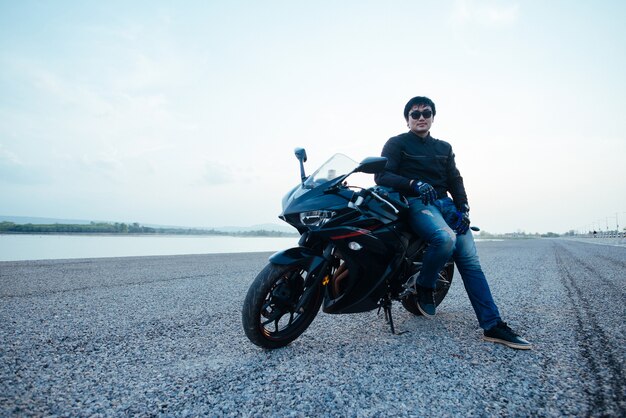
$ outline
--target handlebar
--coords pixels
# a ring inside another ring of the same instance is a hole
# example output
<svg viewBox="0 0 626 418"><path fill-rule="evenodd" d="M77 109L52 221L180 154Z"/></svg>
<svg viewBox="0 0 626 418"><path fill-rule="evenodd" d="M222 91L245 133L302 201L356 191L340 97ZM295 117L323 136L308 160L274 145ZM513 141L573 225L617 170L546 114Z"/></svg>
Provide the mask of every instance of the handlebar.
<svg viewBox="0 0 626 418"><path fill-rule="evenodd" d="M396 215L400 214L401 210L396 207L393 203L397 205L401 206L401 209L405 209L409 207L401 202L398 202L392 199L387 200L379 195L379 194L369 189L362 189L356 194L357 198L354 202L350 202L351 207L357 207L362 204L366 197L371 197L389 207ZM388 200L390 200L394 201L392 203Z"/></svg>
<svg viewBox="0 0 626 418"><path fill-rule="evenodd" d="M394 204L400 207L401 210L405 210L409 208L409 206L403 202L393 199L387 195L388 200L382 197L377 193L369 189L361 189L356 200L352 204L357 207L363 203L365 197L369 196L390 207L396 215L400 213L400 211ZM476 226L470 226L471 231L479 232L480 228Z"/></svg>
<svg viewBox="0 0 626 418"><path fill-rule="evenodd" d="M383 203L387 205L393 210L396 215L400 213L400 211L392 204L388 201L383 198L376 193L370 190L368 190L371 196Z"/></svg>

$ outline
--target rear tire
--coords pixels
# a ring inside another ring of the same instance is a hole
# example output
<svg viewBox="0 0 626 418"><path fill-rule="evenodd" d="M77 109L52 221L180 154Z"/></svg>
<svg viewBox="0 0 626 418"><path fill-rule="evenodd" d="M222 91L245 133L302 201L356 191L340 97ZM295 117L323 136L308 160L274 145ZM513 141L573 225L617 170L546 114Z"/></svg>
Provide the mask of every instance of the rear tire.
<svg viewBox="0 0 626 418"><path fill-rule="evenodd" d="M436 284L435 292L434 296L435 300L435 305L438 306L443 300L447 294L450 287L454 271L454 264L449 262L440 272ZM404 308L415 315L422 315L417 306L417 299L415 295L410 295L400 300Z"/></svg>
<svg viewBox="0 0 626 418"><path fill-rule="evenodd" d="M322 287L317 279L310 289L304 287L308 273L302 266L283 266L270 263L258 274L248 291L242 308L242 322L245 333L249 340L256 345L265 348L272 349L285 346L297 338L306 330L317 314L323 298ZM300 309L296 309L303 295L307 290L312 292Z"/></svg>

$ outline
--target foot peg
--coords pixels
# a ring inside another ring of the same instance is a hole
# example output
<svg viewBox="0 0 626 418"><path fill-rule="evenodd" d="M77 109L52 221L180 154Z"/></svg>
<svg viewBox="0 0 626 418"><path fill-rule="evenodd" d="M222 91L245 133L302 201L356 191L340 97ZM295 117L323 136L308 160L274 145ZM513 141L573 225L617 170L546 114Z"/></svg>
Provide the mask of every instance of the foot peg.
<svg viewBox="0 0 626 418"><path fill-rule="evenodd" d="M402 299L411 295L416 295L417 293L417 279L419 275L419 271L411 276L409 278L402 286L405 290L401 293L400 292L399 298Z"/></svg>

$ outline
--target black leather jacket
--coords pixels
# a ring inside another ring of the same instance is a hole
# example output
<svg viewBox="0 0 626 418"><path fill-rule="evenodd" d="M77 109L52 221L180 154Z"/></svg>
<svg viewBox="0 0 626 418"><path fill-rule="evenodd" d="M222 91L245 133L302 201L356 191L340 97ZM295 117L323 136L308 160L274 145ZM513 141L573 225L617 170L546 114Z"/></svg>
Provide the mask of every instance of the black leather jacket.
<svg viewBox="0 0 626 418"><path fill-rule="evenodd" d="M411 131L389 139L383 148L381 155L388 159L385 171L376 174L375 180L378 185L394 188L407 196L416 196L410 186L410 180L416 180L428 183L434 187L437 192L439 198L447 197L448 191L457 207L468 203L467 197L461 175L455 164L455 157L450 144L444 141L433 138L429 135L425 138L421 138Z"/></svg>

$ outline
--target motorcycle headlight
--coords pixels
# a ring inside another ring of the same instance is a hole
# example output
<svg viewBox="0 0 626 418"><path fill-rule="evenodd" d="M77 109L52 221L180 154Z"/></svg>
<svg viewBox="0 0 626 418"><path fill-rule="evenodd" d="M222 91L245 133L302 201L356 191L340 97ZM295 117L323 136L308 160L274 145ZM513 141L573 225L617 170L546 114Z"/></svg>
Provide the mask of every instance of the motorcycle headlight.
<svg viewBox="0 0 626 418"><path fill-rule="evenodd" d="M310 227L320 227L333 217L336 213L331 211L322 210L318 211L309 211L300 213L300 223L305 226Z"/></svg>

